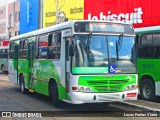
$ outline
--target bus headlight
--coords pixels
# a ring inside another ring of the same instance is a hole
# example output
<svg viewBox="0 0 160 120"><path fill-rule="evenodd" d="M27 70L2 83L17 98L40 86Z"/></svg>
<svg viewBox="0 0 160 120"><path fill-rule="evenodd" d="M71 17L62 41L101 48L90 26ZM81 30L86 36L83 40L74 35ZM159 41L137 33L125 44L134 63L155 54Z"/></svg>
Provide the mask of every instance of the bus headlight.
<svg viewBox="0 0 160 120"><path fill-rule="evenodd" d="M134 90L136 89L136 85L134 84L130 84L132 85L127 85L123 91L127 91Z"/></svg>
<svg viewBox="0 0 160 120"><path fill-rule="evenodd" d="M81 86L80 84L79 89L79 91L82 92L94 92L90 87L86 86Z"/></svg>
<svg viewBox="0 0 160 120"><path fill-rule="evenodd" d="M84 87L80 87L79 91L80 89L80 91L84 91Z"/></svg>

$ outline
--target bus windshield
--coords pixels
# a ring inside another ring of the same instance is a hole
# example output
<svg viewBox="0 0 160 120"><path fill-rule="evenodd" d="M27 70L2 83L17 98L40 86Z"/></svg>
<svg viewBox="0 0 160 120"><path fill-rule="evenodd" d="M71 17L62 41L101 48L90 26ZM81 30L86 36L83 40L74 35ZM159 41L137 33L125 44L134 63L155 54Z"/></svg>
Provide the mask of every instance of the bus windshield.
<svg viewBox="0 0 160 120"><path fill-rule="evenodd" d="M109 69L108 71L110 65L114 65L116 70L115 74L116 73L134 73L136 72L135 63L133 59L135 50L134 49L134 37L113 35L102 35L90 34L88 35L74 35L74 55L72 61L72 73L75 74L86 74L91 73L89 74L102 73L109 73Z"/></svg>

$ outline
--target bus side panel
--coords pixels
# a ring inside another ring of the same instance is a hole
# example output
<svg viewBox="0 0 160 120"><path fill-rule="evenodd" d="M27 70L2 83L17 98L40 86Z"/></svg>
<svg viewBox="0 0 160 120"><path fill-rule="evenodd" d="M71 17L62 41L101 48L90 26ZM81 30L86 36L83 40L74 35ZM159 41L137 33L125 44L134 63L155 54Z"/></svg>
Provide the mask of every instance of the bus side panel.
<svg viewBox="0 0 160 120"><path fill-rule="evenodd" d="M8 73L9 80L13 83L17 84L17 80L15 78L15 74L13 74L17 71L16 70L14 67L14 60L12 60L10 59L8 63L9 69L8 68L9 75Z"/></svg>
<svg viewBox="0 0 160 120"><path fill-rule="evenodd" d="M60 65L60 61L53 62L52 60L35 60L34 63L33 67L34 71L33 73L35 81L34 82L34 89L36 92L44 94L48 96L50 94L48 93L49 83L48 85L50 78L53 78L56 82L58 86L58 91L60 92L59 97L59 99L64 99L65 95L65 88L60 84L58 83L61 83L60 75L61 75L60 71L61 71Z"/></svg>
<svg viewBox="0 0 160 120"><path fill-rule="evenodd" d="M23 75L25 82L26 88L30 87L29 86L28 82L29 78L29 61L27 60L19 60L18 63L18 75L23 74Z"/></svg>
<svg viewBox="0 0 160 120"><path fill-rule="evenodd" d="M34 63L33 67L34 71L33 73L35 81L35 91L39 93L41 93L47 95L48 95L48 83L50 78L54 78L56 81L56 82L60 81L59 77L56 70L55 69L53 64L51 60L35 60Z"/></svg>
<svg viewBox="0 0 160 120"><path fill-rule="evenodd" d="M159 92L158 94L158 88L156 87L160 87L159 85L160 79L160 72L159 67L160 69L160 64L159 59L138 59L138 69L139 79L139 83L140 85L140 80L141 80L143 76L149 76L154 80L157 91L156 89L156 95L160 94Z"/></svg>

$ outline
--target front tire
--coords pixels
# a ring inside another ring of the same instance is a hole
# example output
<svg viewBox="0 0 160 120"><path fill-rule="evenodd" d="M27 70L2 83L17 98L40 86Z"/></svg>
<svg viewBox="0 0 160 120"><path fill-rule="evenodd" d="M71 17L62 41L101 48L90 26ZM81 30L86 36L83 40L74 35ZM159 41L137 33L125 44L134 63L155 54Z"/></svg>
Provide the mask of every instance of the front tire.
<svg viewBox="0 0 160 120"><path fill-rule="evenodd" d="M60 107L61 106L60 101L58 98L58 88L56 83L54 82L52 82L50 86L50 95L53 103L55 107Z"/></svg>
<svg viewBox="0 0 160 120"><path fill-rule="evenodd" d="M141 82L140 87L140 97L145 100L149 101L154 100L155 96L155 86L153 81L149 78L146 78Z"/></svg>

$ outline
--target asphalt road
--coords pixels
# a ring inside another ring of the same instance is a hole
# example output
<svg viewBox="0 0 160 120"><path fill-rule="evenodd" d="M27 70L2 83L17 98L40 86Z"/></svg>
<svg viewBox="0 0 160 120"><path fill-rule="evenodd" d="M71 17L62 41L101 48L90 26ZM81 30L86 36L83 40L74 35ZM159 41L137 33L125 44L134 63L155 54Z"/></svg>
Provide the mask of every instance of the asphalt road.
<svg viewBox="0 0 160 120"><path fill-rule="evenodd" d="M63 103L63 107L59 108L55 108L52 103L49 97L45 96L40 94L34 93L21 94L19 88L8 81L8 76L6 75L0 74L0 110L1 112L5 111L20 112L24 112L28 111L35 112L43 112L42 115L45 116L51 116L50 120L51 119L66 119L68 120L70 118L76 117L76 119L81 119L81 117L84 117L88 119L88 120L93 118L96 119L100 119L100 117L102 117L101 119L107 119L105 118L111 116L111 119L120 119L122 118L116 116L124 116L125 113L130 114L140 111L142 111L135 107L130 107L117 103L111 103L108 107L103 105L104 104L90 104L74 105ZM154 117L154 119L157 119L159 117ZM128 111L132 111L131 113ZM115 118L112 117L115 116ZM126 117L127 119L129 118L127 117ZM149 118L152 119L152 118L153 117ZM130 117L133 118L135 117Z"/></svg>

